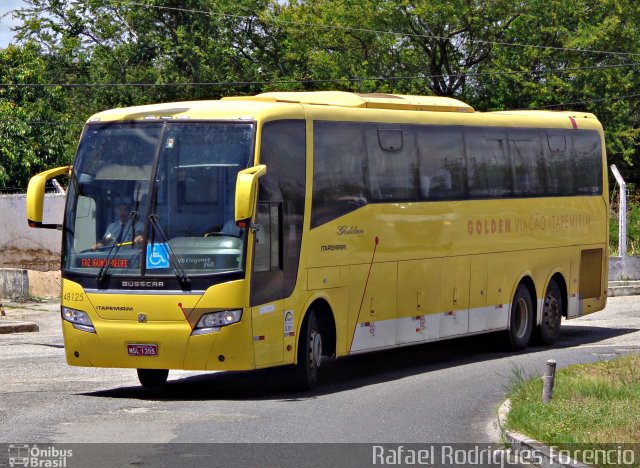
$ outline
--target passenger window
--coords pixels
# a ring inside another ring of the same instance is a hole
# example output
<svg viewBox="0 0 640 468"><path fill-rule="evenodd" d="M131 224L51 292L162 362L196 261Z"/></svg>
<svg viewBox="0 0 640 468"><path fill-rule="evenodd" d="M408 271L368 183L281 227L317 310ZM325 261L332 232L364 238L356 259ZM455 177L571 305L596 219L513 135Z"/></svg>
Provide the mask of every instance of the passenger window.
<svg viewBox="0 0 640 468"><path fill-rule="evenodd" d="M545 150L546 170L546 182L545 191L547 195L574 195L576 192L573 179L575 170L574 161L572 150L568 145L567 138L562 134L547 132L546 137L546 145L542 144Z"/></svg>
<svg viewBox="0 0 640 468"><path fill-rule="evenodd" d="M510 132L508 138L510 159L512 171L513 183L513 194L516 196L539 196L544 194L544 190L540 180L545 176L543 170L545 163L542 157L539 135L537 131L522 131L518 132Z"/></svg>
<svg viewBox="0 0 640 468"><path fill-rule="evenodd" d="M481 198L502 197L510 195L512 190L511 183L511 172L507 154L506 136L504 131L482 128L474 128L465 130L466 147L468 170L468 184L470 198Z"/></svg>
<svg viewBox="0 0 640 468"><path fill-rule="evenodd" d="M419 159L419 183L420 198L424 200L459 199L464 197L466 193L466 163L462 131L459 127L417 127L417 144Z"/></svg>
<svg viewBox="0 0 640 468"><path fill-rule="evenodd" d="M590 131L586 132L575 133L573 139L575 158L575 179L576 189L578 194L598 194L602 193L602 173L601 150L599 135L595 132Z"/></svg>
<svg viewBox="0 0 640 468"><path fill-rule="evenodd" d="M366 133L368 159L369 189L372 201L414 201L418 199L418 168L417 151L415 141L415 133L404 129L376 129L372 124Z"/></svg>
<svg viewBox="0 0 640 468"><path fill-rule="evenodd" d="M367 152L362 127L357 124L338 122L320 122L314 122L314 164L313 199L311 227L316 227L338 217L353 211L367 204L369 199L369 194L365 184L366 158Z"/></svg>

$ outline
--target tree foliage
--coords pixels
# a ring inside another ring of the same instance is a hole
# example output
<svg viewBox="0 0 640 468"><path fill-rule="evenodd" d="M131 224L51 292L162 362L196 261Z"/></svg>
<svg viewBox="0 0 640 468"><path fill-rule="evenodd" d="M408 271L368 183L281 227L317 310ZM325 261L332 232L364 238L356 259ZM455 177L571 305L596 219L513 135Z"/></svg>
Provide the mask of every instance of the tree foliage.
<svg viewBox="0 0 640 468"><path fill-rule="evenodd" d="M632 182L640 177L633 164L638 152L640 125L638 111L638 69L640 58L640 6L633 0L577 0L573 2L550 2L543 0L254 0L83 0L27 0L19 13L17 44L0 51L0 186L25 186L29 175L45 167L70 162L81 125L52 125L32 122L81 122L94 112L107 108L163 101L218 98L224 95L252 94L272 90L311 90L330 89L453 96L468 102L479 110L526 108L571 109L596 113L605 126L610 160L618 165ZM17 85L46 83L72 84L78 87Z"/></svg>
<svg viewBox="0 0 640 468"><path fill-rule="evenodd" d="M48 82L48 62L51 58L41 54L39 49L31 43L21 48L10 46L0 51L0 76L5 84L9 78L12 85L0 87L0 187L25 187L30 175L54 165L71 161L71 147L74 147L80 126L66 125L71 111L65 108L66 97L60 88L44 86L20 86L27 84L41 85Z"/></svg>

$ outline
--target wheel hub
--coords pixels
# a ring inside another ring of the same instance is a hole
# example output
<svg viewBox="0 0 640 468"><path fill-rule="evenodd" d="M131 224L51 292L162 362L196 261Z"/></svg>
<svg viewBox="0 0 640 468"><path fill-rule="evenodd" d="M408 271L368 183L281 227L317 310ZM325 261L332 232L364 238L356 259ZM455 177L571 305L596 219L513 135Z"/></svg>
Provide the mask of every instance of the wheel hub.
<svg viewBox="0 0 640 468"><path fill-rule="evenodd" d="M310 343L311 351L310 356L312 363L317 367L319 367L321 363L322 349L322 341L320 333L312 332L310 339Z"/></svg>
<svg viewBox="0 0 640 468"><path fill-rule="evenodd" d="M526 301L523 299L519 299L516 306L516 337L520 338L524 336L527 328L528 314L528 307Z"/></svg>
<svg viewBox="0 0 640 468"><path fill-rule="evenodd" d="M545 324L548 329L552 329L554 330L559 327L560 321L560 308L558 302L554 297L549 297L545 302L544 315L543 319Z"/></svg>

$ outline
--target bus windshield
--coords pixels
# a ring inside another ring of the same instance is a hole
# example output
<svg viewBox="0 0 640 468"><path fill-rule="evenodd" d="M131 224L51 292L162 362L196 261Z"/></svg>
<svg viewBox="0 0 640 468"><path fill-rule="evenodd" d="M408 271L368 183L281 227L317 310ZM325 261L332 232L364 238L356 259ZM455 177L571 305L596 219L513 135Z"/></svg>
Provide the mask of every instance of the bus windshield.
<svg viewBox="0 0 640 468"><path fill-rule="evenodd" d="M236 226L234 216L234 199L237 172L250 166L253 147L253 123L215 123L133 122L109 124L90 124L86 128L78 150L69 191L64 228L63 267L65 271L91 275L153 276L213 274L243 270L245 232Z"/></svg>

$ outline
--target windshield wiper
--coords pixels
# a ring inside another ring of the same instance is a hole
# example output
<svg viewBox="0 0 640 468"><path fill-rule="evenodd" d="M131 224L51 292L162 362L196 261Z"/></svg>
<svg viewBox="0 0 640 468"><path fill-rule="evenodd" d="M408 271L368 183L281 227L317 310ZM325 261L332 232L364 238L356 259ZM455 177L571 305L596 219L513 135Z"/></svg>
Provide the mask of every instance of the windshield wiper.
<svg viewBox="0 0 640 468"><path fill-rule="evenodd" d="M168 240L168 239L161 226L157 214L150 214L149 216L150 224L155 233L156 231L160 237L163 244L166 245L169 256L171 261L169 262L177 279L178 279L183 289L187 289L190 283L190 279L180 264L180 263ZM153 241L150 243L153 245Z"/></svg>
<svg viewBox="0 0 640 468"><path fill-rule="evenodd" d="M121 247L126 242L117 242L117 239L125 239L130 230L134 228L137 217L137 210L131 210L126 221L121 227L116 239L107 254L106 261L102 266L98 274L97 280L101 284L106 278L111 265L111 261L110 260L116 256ZM127 227L126 231L123 233L125 227Z"/></svg>

